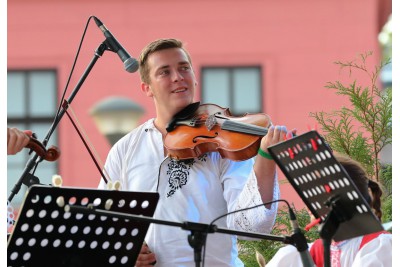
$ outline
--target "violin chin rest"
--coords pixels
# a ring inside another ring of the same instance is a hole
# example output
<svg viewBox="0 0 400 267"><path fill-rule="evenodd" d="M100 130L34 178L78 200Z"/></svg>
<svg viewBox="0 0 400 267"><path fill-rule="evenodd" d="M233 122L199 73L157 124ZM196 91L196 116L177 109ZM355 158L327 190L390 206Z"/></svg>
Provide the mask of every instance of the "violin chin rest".
<svg viewBox="0 0 400 267"><path fill-rule="evenodd" d="M193 115L197 110L200 105L200 102L195 102L191 104L190 104L176 114L174 116L167 125L166 128L167 132L171 132L175 127L179 121L185 120L193 116Z"/></svg>

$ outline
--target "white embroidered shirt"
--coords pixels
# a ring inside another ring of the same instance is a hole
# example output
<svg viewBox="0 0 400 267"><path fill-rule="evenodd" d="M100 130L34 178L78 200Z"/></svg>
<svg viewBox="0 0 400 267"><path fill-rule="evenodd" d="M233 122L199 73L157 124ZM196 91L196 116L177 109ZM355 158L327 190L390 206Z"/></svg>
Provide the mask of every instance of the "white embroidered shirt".
<svg viewBox="0 0 400 267"><path fill-rule="evenodd" d="M217 152L208 153L198 158L184 161L177 161L164 157L164 151L162 135L154 126L154 119L151 119L121 139L111 150L106 161L105 168L112 180L119 180L122 185L122 190L159 192L160 196L154 218L182 223L186 221L204 223L209 223L219 216L238 209L253 206L262 203L257 184L257 180L253 169L254 159L238 162L222 159ZM145 240L150 248L155 254L157 259L157 266L195 266L193 250L188 243L187 237L189 232L176 227L151 224ZM273 204L270 209L262 207L222 218L215 223L219 227L264 233L269 233L274 223L278 204ZM236 236L219 233L214 233L207 236L205 266L244 266L237 256ZM274 199L279 199L279 186L274 176ZM105 183L101 180L98 188L105 188Z"/></svg>

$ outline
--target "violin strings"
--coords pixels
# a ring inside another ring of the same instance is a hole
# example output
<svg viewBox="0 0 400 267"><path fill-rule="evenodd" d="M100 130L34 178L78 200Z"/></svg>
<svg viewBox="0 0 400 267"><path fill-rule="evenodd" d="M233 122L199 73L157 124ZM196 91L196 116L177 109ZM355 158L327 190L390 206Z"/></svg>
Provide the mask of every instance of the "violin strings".
<svg viewBox="0 0 400 267"><path fill-rule="evenodd" d="M260 126L248 124L246 123L238 122L230 120L225 120L227 121L224 121L221 127L221 129L226 130L244 133L262 136L266 134L268 130L265 128Z"/></svg>
<svg viewBox="0 0 400 267"><path fill-rule="evenodd" d="M221 129L230 131L243 133L255 135L263 136L268 132L267 128L266 128L256 125L246 123L238 122L233 120L229 120L229 118L221 117L217 117L220 118L225 119L221 126ZM196 126L200 125L204 125L207 120L209 119L195 119L194 121L194 125ZM219 123L214 123L217 124Z"/></svg>
<svg viewBox="0 0 400 267"><path fill-rule="evenodd" d="M267 128L266 128L256 125L245 123L235 121L225 117L215 116L216 117L221 119L225 119L221 126L221 129L226 130L243 133L263 136L268 132ZM209 119L196 119L194 125L202 125Z"/></svg>

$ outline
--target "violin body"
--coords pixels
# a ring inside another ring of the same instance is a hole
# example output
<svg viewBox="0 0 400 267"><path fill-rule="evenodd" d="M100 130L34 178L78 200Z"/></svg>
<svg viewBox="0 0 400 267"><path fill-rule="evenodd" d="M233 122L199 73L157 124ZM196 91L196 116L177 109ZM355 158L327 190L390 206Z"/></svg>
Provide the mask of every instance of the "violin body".
<svg viewBox="0 0 400 267"><path fill-rule="evenodd" d="M168 156L180 160L194 158L198 157L208 152L219 152L222 158L227 158L236 161L246 160L256 155L262 138L267 132L267 128L271 123L269 116L263 113L251 114L246 114L240 117L236 117L232 116L228 108L223 108L214 104L201 104L197 109L191 118L183 120L177 122L175 127L172 131L168 132L164 140L164 146L167 150Z"/></svg>

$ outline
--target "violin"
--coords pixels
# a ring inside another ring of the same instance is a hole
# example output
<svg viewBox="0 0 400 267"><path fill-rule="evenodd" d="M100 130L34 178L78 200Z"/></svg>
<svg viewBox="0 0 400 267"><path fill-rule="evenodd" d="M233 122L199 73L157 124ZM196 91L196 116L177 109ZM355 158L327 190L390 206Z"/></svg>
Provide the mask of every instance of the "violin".
<svg viewBox="0 0 400 267"><path fill-rule="evenodd" d="M48 149L39 141L37 139L30 137L30 139L28 143L25 147L30 149L34 151L43 159L49 161L54 161L58 159L61 153L61 152L58 147L54 146L52 146Z"/></svg>
<svg viewBox="0 0 400 267"><path fill-rule="evenodd" d="M175 115L166 127L167 133L164 140L164 146L169 157L180 160L195 158L200 156L208 152L219 152L222 158L227 158L236 161L246 160L256 155L262 138L266 134L271 123L270 117L264 113L246 114L240 117L233 116L228 108L223 108L215 104L201 104L197 102L191 104Z"/></svg>

